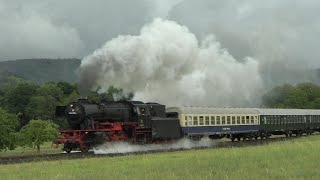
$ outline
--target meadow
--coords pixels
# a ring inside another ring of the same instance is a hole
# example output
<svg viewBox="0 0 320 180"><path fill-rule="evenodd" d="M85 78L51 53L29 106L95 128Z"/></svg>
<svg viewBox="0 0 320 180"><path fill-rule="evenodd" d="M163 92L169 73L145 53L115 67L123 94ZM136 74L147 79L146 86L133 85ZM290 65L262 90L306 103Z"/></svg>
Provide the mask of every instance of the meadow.
<svg viewBox="0 0 320 180"><path fill-rule="evenodd" d="M60 153L62 152L61 147L57 148L53 148L52 146L52 142L47 142L40 146L42 147L41 148L40 153L38 153L36 148L24 147L17 147L16 149L12 150L0 151L0 158L2 157L19 156L34 155L45 154Z"/></svg>
<svg viewBox="0 0 320 180"><path fill-rule="evenodd" d="M320 149L320 135L313 135L296 138L281 142L277 142L264 145L236 148L229 148L196 150L138 155L131 155L119 157L91 158L72 160L63 160L4 165L0 165L0 179L131 179L220 179L236 179L234 180L244 179L320 179L319 165L320 157L319 153Z"/></svg>

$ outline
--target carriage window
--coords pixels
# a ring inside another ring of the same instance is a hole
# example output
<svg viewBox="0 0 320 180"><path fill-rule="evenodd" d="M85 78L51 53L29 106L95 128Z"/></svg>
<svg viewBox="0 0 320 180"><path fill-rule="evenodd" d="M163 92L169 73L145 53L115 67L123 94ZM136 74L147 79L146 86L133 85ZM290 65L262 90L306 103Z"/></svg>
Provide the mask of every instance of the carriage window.
<svg viewBox="0 0 320 180"><path fill-rule="evenodd" d="M250 122L250 117L248 116L246 116L246 124L249 124Z"/></svg>
<svg viewBox="0 0 320 180"><path fill-rule="evenodd" d="M240 124L240 116L237 116L237 124Z"/></svg>
<svg viewBox="0 0 320 180"><path fill-rule="evenodd" d="M210 120L209 122L209 116L205 116L205 125L209 125Z"/></svg>
<svg viewBox="0 0 320 180"><path fill-rule="evenodd" d="M241 120L242 122L240 123L245 124L245 116L241 116Z"/></svg>
<svg viewBox="0 0 320 180"><path fill-rule="evenodd" d="M284 124L287 124L287 117L285 116L283 116L284 122Z"/></svg>
<svg viewBox="0 0 320 180"><path fill-rule="evenodd" d="M222 120L221 124L225 124L226 123L225 118L225 116L222 116Z"/></svg>
<svg viewBox="0 0 320 180"><path fill-rule="evenodd" d="M230 124L231 122L230 116L227 116L227 124Z"/></svg>
<svg viewBox="0 0 320 180"><path fill-rule="evenodd" d="M187 122L187 116L184 116L184 125L187 126L188 122L187 124L188 120Z"/></svg>
<svg viewBox="0 0 320 180"><path fill-rule="evenodd" d="M217 116L216 119L216 124L220 125L220 116Z"/></svg>
<svg viewBox="0 0 320 180"><path fill-rule="evenodd" d="M215 125L215 116L211 116L211 125Z"/></svg>
<svg viewBox="0 0 320 180"><path fill-rule="evenodd" d="M232 124L236 124L236 119L235 121L236 117L234 116L232 116Z"/></svg>
<svg viewBox="0 0 320 180"><path fill-rule="evenodd" d="M192 116L188 116L187 119L188 117L188 124L191 125L192 125Z"/></svg>
<svg viewBox="0 0 320 180"><path fill-rule="evenodd" d="M254 116L251 116L251 124L254 124Z"/></svg>
<svg viewBox="0 0 320 180"><path fill-rule="evenodd" d="M204 125L204 120L203 116L199 116L199 121L200 121L199 125Z"/></svg>
<svg viewBox="0 0 320 180"><path fill-rule="evenodd" d="M193 125L198 125L198 117L197 116L193 116Z"/></svg>

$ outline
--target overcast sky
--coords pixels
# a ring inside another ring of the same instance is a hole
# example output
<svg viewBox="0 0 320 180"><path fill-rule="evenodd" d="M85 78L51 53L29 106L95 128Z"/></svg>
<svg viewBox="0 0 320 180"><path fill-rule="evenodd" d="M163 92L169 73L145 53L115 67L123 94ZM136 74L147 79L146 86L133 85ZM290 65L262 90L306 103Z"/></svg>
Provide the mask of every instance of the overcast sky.
<svg viewBox="0 0 320 180"><path fill-rule="evenodd" d="M276 0L266 1L245 0L241 1L233 0L224 1L216 0L175 0L137 0L133 1L121 0L6 0L0 0L0 60L47 57L57 58L68 57L84 57L103 45L107 41L121 34L137 34L143 25L151 22L156 16L176 21L181 24L187 26L192 32L201 37L211 33L215 35L225 48L229 49L234 56L263 56L269 59L272 55L275 61L280 55L292 59L291 63L296 65L299 60L306 60L309 66L319 65L319 55L320 11L320 0L306 0L302 1L286 0L280 1Z"/></svg>
<svg viewBox="0 0 320 180"><path fill-rule="evenodd" d="M248 56L255 58L260 62L260 70L262 74L272 75L281 73L285 67L289 72L297 69L320 68L319 38L320 30L320 0L271 0L267 1L245 0L229 0L225 1L217 0L137 0L133 1L123 0L0 0L0 61L27 58L82 58L91 54L97 49L101 47L108 41L121 35L137 35L146 23L151 23L157 17L174 21L186 27L200 39L209 35L215 36L223 48L227 49L231 55L240 60ZM303 80L310 77L298 77ZM270 76L263 76L266 80ZM286 76L292 77L292 73Z"/></svg>
<svg viewBox="0 0 320 180"><path fill-rule="evenodd" d="M151 21L154 17L167 16L168 9L174 1L167 0L170 4L162 0L155 1L151 0L140 0L134 1L118 0L29 0L0 0L0 61L23 58L39 58L43 57L54 58L64 58L75 57L80 58L87 55L104 44L107 41L121 34L136 34L144 24Z"/></svg>

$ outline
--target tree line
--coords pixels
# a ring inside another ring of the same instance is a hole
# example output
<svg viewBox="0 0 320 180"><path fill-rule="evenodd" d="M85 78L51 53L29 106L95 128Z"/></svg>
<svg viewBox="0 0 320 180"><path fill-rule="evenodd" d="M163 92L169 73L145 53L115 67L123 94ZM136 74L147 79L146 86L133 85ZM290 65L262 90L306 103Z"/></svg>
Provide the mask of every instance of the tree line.
<svg viewBox="0 0 320 180"><path fill-rule="evenodd" d="M16 77L12 76L3 79L0 88L0 150L13 149L18 146L33 146L40 150L40 145L47 141L52 141L57 134L57 129L68 129L68 125L66 119L56 118L55 115L55 108L59 105L65 105L80 98L80 96L77 90L77 85L64 82L56 82L50 81L43 84L39 84ZM123 90L118 88L110 87L107 93L98 94L97 92L90 93L88 97L90 101L98 102L105 101L113 101L115 96L120 97L120 99L130 99L133 97L133 93L124 94Z"/></svg>
<svg viewBox="0 0 320 180"><path fill-rule="evenodd" d="M273 108L285 108L308 109L320 109L320 86L316 84L308 82L306 83L302 83L295 85L285 84L274 88L263 96L263 103L264 107Z"/></svg>

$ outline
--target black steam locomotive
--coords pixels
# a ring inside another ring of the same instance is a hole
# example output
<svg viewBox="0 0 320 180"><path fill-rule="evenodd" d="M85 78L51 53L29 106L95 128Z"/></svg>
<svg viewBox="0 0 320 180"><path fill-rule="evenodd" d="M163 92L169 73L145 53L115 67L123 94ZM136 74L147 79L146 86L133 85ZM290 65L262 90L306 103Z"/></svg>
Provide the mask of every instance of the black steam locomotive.
<svg viewBox="0 0 320 180"><path fill-rule="evenodd" d="M56 116L62 116L67 118L71 130L60 131L61 137L56 140L56 144L64 144L64 150L68 152L74 149L79 149L82 151L87 151L92 146L102 142L111 141L129 141L133 143L154 143L181 138L182 135L179 120L175 114L165 112L165 106L157 103L145 103L138 101L129 101L107 102L98 104L89 102L87 99L79 99L79 100L71 103L66 106L58 106L56 109Z"/></svg>

